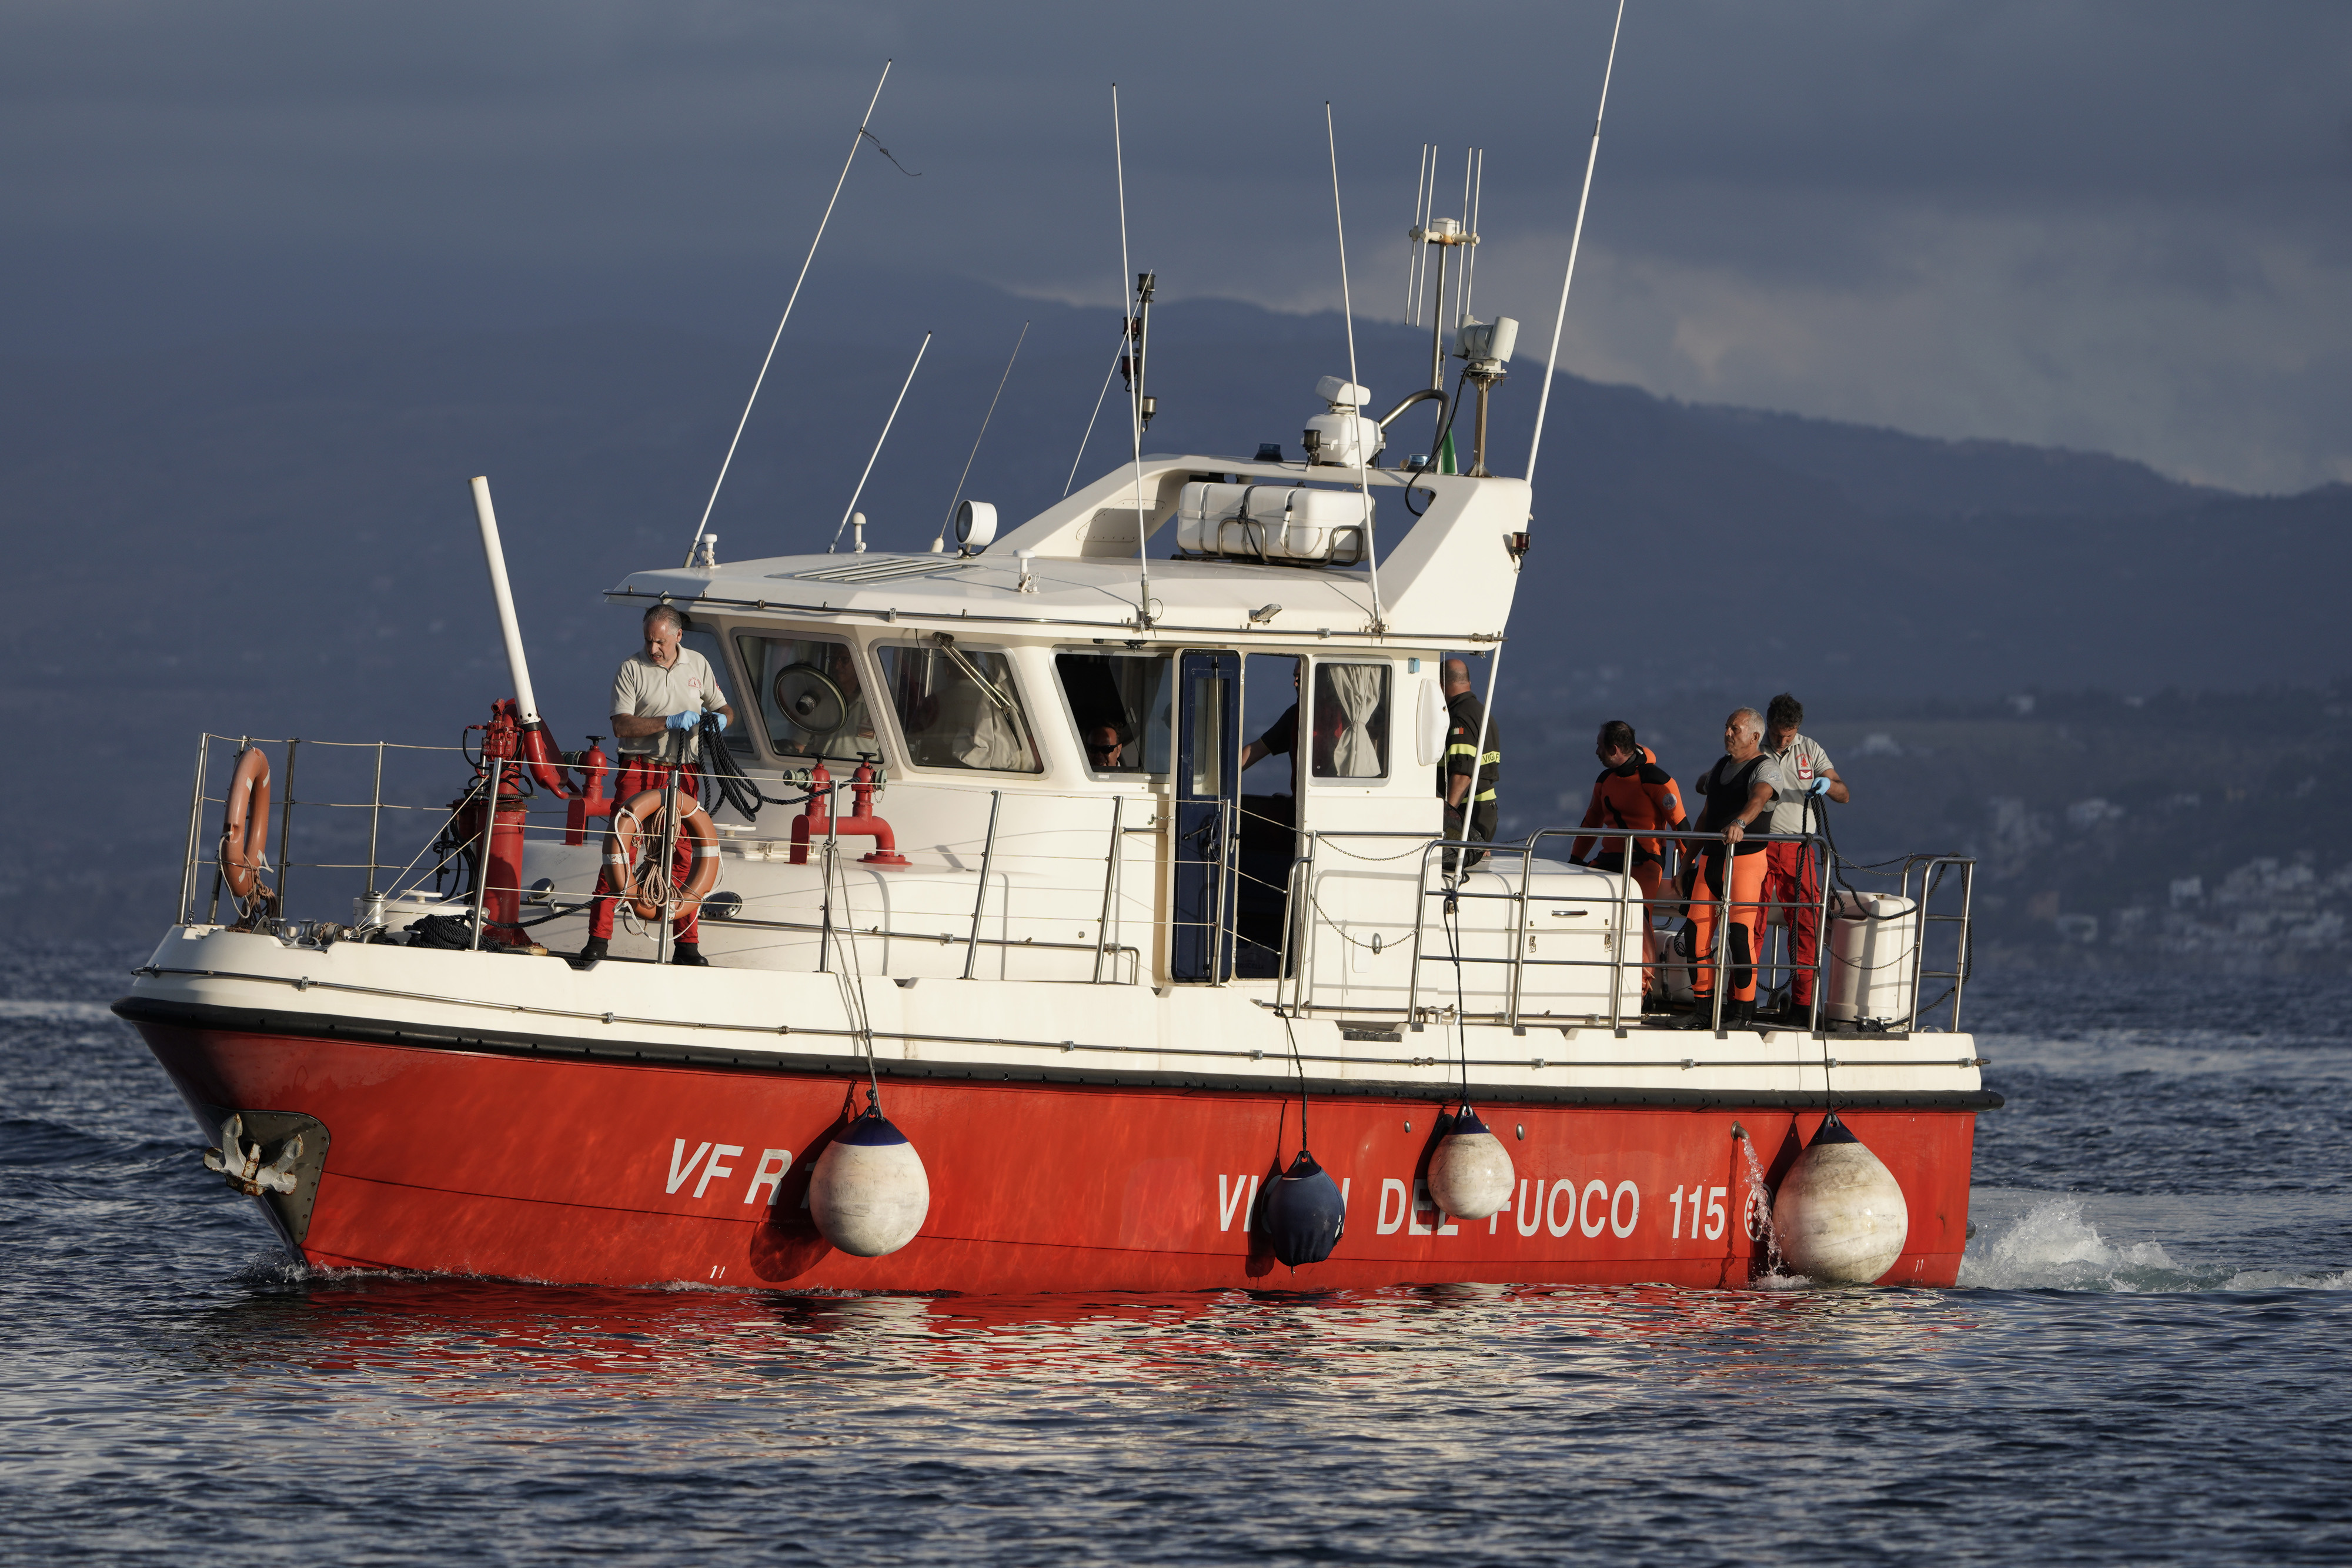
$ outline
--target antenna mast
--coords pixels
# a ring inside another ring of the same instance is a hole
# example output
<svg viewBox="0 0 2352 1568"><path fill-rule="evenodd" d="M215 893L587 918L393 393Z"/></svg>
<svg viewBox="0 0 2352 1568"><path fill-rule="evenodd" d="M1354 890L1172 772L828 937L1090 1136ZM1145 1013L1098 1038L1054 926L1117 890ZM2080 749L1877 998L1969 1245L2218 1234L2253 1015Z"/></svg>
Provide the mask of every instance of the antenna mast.
<svg viewBox="0 0 2352 1568"><path fill-rule="evenodd" d="M886 58L885 68L852 141L852 146L816 231L743 412L730 442L684 564L691 566L707 531L712 510L783 331L787 324L861 141L868 136L867 126L893 62Z"/></svg>
<svg viewBox="0 0 2352 1568"><path fill-rule="evenodd" d="M849 526L864 486L869 476L913 379L934 333L927 331L863 472L826 553L835 553L843 532ZM858 549L863 549L862 523Z"/></svg>
<svg viewBox="0 0 2352 1568"><path fill-rule="evenodd" d="M1547 362L1546 372L1525 478L1532 486L1553 381L1559 347L1596 165L1601 127L1624 9L1624 0L1620 0L1604 71L1604 78L1588 155L1588 160Z"/></svg>
<svg viewBox="0 0 2352 1568"><path fill-rule="evenodd" d="M1129 301L1128 330L1135 345L1136 371L1130 384L1130 402L1134 486L1134 507L1138 534L1139 580L1137 625L1139 631L1151 624L1146 525L1141 486L1140 443L1145 410L1142 377L1151 277L1133 274L1129 260L1123 174L1123 152L1117 83L1112 83L1115 162L1120 235L1123 301ZM1128 278L1137 277L1136 295L1128 294Z"/></svg>
<svg viewBox="0 0 2352 1568"><path fill-rule="evenodd" d="M1376 541L1373 536L1372 506L1369 492L1366 442L1361 433L1364 417L1360 409L1353 414L1360 495L1363 507L1362 518L1372 601L1372 629L1376 633L1385 631L1379 589ZM1331 103L1326 100L1327 142L1328 146L1343 296L1343 316L1346 325L1351 385L1359 384L1355 345L1352 329L1352 307L1345 247L1344 223L1336 156L1336 134Z"/></svg>
<svg viewBox="0 0 2352 1568"><path fill-rule="evenodd" d="M942 526L931 548L933 553L942 552L946 529L953 520L962 490L996 406L1031 323L1026 319L985 414L982 425L959 481Z"/></svg>

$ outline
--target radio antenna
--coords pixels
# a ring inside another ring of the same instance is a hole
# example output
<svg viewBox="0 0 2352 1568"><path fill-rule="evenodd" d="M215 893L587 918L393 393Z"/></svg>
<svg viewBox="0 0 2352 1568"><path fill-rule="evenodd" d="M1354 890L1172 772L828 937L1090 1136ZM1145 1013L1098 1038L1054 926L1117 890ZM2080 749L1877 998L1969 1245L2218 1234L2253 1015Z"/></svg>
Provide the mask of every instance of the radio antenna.
<svg viewBox="0 0 2352 1568"><path fill-rule="evenodd" d="M927 331L877 442L827 551L835 554L842 534L848 527L865 484L869 476L913 379L934 333Z"/></svg>
<svg viewBox="0 0 2352 1568"><path fill-rule="evenodd" d="M1424 246L1409 234L1408 279L1405 320L1407 325L1416 324L1418 318L1418 264ZM1423 143L1421 150L1412 225L1416 230L1422 225L1424 196L1428 182L1432 150L1430 144Z"/></svg>
<svg viewBox="0 0 2352 1568"><path fill-rule="evenodd" d="M1031 323L1025 320L986 413L963 471L939 534L931 547L934 553L942 552L946 529L953 520L962 490L997 404Z"/></svg>
<svg viewBox="0 0 2352 1568"><path fill-rule="evenodd" d="M1147 629L1150 623L1146 519L1142 496L1140 454L1143 407L1142 344L1136 344L1137 372L1130 388L1132 450L1139 583L1137 629ZM1123 302L1128 306L1128 331L1131 336L1138 331L1137 318L1142 313L1144 298L1141 280L1138 277L1135 295L1129 295L1129 279L1137 277L1130 267L1123 175L1123 151L1117 83L1112 83L1115 163L1120 235Z"/></svg>
<svg viewBox="0 0 2352 1568"><path fill-rule="evenodd" d="M1620 0L1604 71L1604 78L1588 154L1588 160L1546 366L1546 372L1525 476L1531 486L1534 478L1568 300L1596 165L1601 127L1624 9L1624 0Z"/></svg>
<svg viewBox="0 0 2352 1568"><path fill-rule="evenodd" d="M1466 310L1465 287L1475 250L1466 249L1462 264L1456 270L1454 319L1458 329ZM1475 151L1466 149L1462 208L1463 226L1466 236L1475 235L1475 230L1470 222L1471 193Z"/></svg>
<svg viewBox="0 0 2352 1568"><path fill-rule="evenodd" d="M1118 372L1121 361L1127 350L1128 336L1126 326L1123 321L1118 345L1108 369L1097 402L1091 414L1067 479L1064 494L1066 498L1075 485L1075 478L1103 403L1106 400L1109 382Z"/></svg>
<svg viewBox="0 0 2352 1568"><path fill-rule="evenodd" d="M867 127L893 62L887 59L864 117L853 136L851 147L803 265L729 447L684 564L691 566L707 530L717 498L778 346L859 146L870 135Z"/></svg>
<svg viewBox="0 0 2352 1568"><path fill-rule="evenodd" d="M1377 633L1384 631L1378 580L1376 542L1373 534L1372 506L1366 470L1368 456L1362 427L1367 419L1359 405L1350 417L1355 423L1350 425L1356 453L1365 546L1372 601L1372 631ZM1343 317L1346 326L1351 386L1358 384L1357 357L1352 329L1352 305L1349 279L1332 106L1326 100L1327 142L1328 147L1343 297Z"/></svg>
<svg viewBox="0 0 2352 1568"><path fill-rule="evenodd" d="M1474 235L1479 233L1479 213L1483 186L1483 149L1476 151L1475 168L1465 221L1470 231ZM1477 246L1472 246L1465 260L1462 312L1465 320L1471 316L1475 289L1475 268Z"/></svg>

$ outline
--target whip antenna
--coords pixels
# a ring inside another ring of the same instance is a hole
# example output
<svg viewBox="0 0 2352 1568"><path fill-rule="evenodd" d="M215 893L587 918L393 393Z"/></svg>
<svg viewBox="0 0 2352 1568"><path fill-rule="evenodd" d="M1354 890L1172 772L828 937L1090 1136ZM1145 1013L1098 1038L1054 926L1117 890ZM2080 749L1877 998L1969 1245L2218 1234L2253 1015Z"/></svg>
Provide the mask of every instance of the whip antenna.
<svg viewBox="0 0 2352 1568"><path fill-rule="evenodd" d="M1465 287L1475 250L1466 250L1461 265L1456 270L1454 315L1458 328L1466 311ZM1473 180L1473 168L1476 153L1475 149L1466 149L1465 154L1465 178L1462 206L1463 225L1465 235L1475 236L1475 226L1470 221L1471 193Z"/></svg>
<svg viewBox="0 0 2352 1568"><path fill-rule="evenodd" d="M1328 147L1343 295L1343 318L1346 327L1351 385L1358 385L1357 359L1352 329L1352 308L1349 280L1332 107L1327 99L1327 143ZM1360 423L1354 426L1360 495L1363 505L1362 522L1372 601L1372 629L1376 633L1384 631L1377 574L1377 558L1372 521L1372 507L1366 470L1366 442L1361 433L1363 416L1360 409L1349 416Z"/></svg>
<svg viewBox="0 0 2352 1568"><path fill-rule="evenodd" d="M1624 0L1620 0L1604 71L1604 78L1588 156L1588 161L1571 239L1571 244L1559 303L1526 475L1530 486L1534 478L1570 290L1578 255L1597 158L1602 120L1624 9Z"/></svg>
<svg viewBox="0 0 2352 1568"><path fill-rule="evenodd" d="M715 503L782 337L861 141L871 138L867 126L893 62L887 58L884 70L851 143L850 151L825 208L743 412L728 448L712 491L684 564L691 566L703 540Z"/></svg>
<svg viewBox="0 0 2352 1568"><path fill-rule="evenodd" d="M946 529L953 520L962 490L996 406L1031 323L1025 321L993 395L958 484L940 530L932 546L933 553L942 552Z"/></svg>
<svg viewBox="0 0 2352 1568"><path fill-rule="evenodd" d="M1405 320L1407 325L1416 324L1418 317L1417 298L1419 277L1418 263L1425 246L1409 233L1409 255ZM1429 176L1432 149L1431 144L1423 143L1413 213L1413 227L1417 229L1423 222L1423 206Z"/></svg>
<svg viewBox="0 0 2352 1568"><path fill-rule="evenodd" d="M927 331L899 392L842 519L826 553L835 553L843 532L849 525L864 486L869 476L913 379L934 333ZM862 533L857 547L863 551Z"/></svg>
<svg viewBox="0 0 2352 1568"><path fill-rule="evenodd" d="M1147 539L1141 485L1140 449L1144 400L1142 384L1144 344L1138 340L1135 346L1136 371L1130 389L1130 404L1139 585L1138 609L1139 631L1150 624ZM1120 235L1123 302L1128 302L1129 334L1138 332L1136 323L1147 298L1139 277L1134 296L1128 293L1128 280L1135 276L1130 268L1123 177L1123 153L1117 83L1112 84L1115 162Z"/></svg>
<svg viewBox="0 0 2352 1568"><path fill-rule="evenodd" d="M1108 387L1113 376L1117 374L1126 350L1128 340L1126 329L1123 322L1118 346L1112 358L1092 413L1083 434L1081 444L1066 481L1064 496L1067 497L1075 485L1075 478L1103 403L1107 398Z"/></svg>

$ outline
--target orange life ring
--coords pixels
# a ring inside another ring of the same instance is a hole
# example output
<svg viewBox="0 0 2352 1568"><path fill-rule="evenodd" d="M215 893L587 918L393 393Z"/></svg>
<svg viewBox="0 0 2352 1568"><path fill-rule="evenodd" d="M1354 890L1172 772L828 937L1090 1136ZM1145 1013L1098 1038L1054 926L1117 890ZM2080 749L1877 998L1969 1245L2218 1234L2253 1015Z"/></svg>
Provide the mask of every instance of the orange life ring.
<svg viewBox="0 0 2352 1568"><path fill-rule="evenodd" d="M663 914L663 901L651 886L652 865L638 865L638 850L646 839L659 837L665 808L661 790L645 790L635 795L614 810L604 846L604 887L607 894L625 897L640 919L657 919ZM719 870L716 831L710 818L698 802L682 793L679 797L679 832L693 848L693 859L684 884L674 884L670 915L680 917L696 910L715 887Z"/></svg>
<svg viewBox="0 0 2352 1568"><path fill-rule="evenodd" d="M240 902L254 895L265 865L270 797L270 768L266 756L258 747L248 747L238 753L226 793L224 824L217 852L218 866L229 890Z"/></svg>

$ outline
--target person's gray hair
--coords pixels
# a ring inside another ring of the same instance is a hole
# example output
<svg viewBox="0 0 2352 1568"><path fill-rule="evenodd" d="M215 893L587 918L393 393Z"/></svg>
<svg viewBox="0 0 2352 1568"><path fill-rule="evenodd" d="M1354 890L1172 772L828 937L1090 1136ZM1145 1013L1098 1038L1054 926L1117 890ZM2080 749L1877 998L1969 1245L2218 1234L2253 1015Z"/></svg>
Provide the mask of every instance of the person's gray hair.
<svg viewBox="0 0 2352 1568"><path fill-rule="evenodd" d="M640 624L648 626L657 618L666 618L682 637L687 629L687 619L684 613L671 604L656 604L647 610Z"/></svg>
<svg viewBox="0 0 2352 1568"><path fill-rule="evenodd" d="M1730 716L1733 721L1744 721L1742 727L1750 729L1760 737L1767 728L1764 716L1754 708L1743 706L1734 710Z"/></svg>

